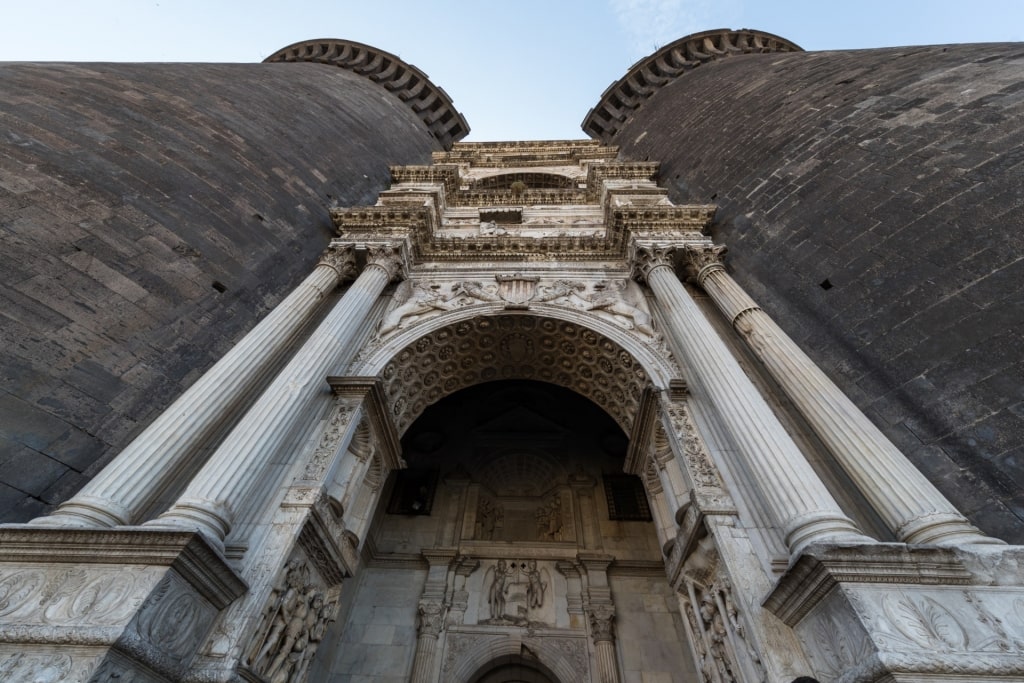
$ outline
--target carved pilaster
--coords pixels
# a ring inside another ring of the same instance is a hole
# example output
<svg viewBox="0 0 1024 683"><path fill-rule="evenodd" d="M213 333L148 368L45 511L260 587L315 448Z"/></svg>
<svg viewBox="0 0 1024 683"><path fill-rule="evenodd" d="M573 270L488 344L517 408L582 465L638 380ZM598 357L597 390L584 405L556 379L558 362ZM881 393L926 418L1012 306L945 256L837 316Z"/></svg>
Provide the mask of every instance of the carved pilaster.
<svg viewBox="0 0 1024 683"><path fill-rule="evenodd" d="M443 627L443 618L444 608L441 603L433 601L421 601L418 606L418 620L417 631L420 636L430 636L436 638L440 633Z"/></svg>
<svg viewBox="0 0 1024 683"><path fill-rule="evenodd" d="M708 274L714 270L724 270L723 258L727 251L727 247L723 245L709 244L687 244L682 251L683 260L689 277L693 278L697 284L701 285Z"/></svg>
<svg viewBox="0 0 1024 683"><path fill-rule="evenodd" d="M655 268L663 266L675 271L675 256L678 246L673 244L636 244L633 259L633 266L634 278L647 283L648 276Z"/></svg>
<svg viewBox="0 0 1024 683"><path fill-rule="evenodd" d="M418 621L417 626L418 636L412 671L410 678L411 683L427 683L434 679L434 662L438 641L438 637L443 628L444 622L444 607L441 602L433 600L421 600L418 606Z"/></svg>
<svg viewBox="0 0 1024 683"><path fill-rule="evenodd" d="M358 273L355 258L354 245L350 243L332 242L320 257L317 265L323 265L334 269L337 273L340 281L354 280Z"/></svg>
<svg viewBox="0 0 1024 683"><path fill-rule="evenodd" d="M588 611L588 615L591 627L591 635L594 642L609 641L614 640L614 626L615 609L613 605L601 604L596 605L592 605Z"/></svg>
<svg viewBox="0 0 1024 683"><path fill-rule="evenodd" d="M375 266L379 267L387 273L389 281L404 277L405 265L405 259L400 244L395 244L386 243L367 246L367 254L366 267Z"/></svg>

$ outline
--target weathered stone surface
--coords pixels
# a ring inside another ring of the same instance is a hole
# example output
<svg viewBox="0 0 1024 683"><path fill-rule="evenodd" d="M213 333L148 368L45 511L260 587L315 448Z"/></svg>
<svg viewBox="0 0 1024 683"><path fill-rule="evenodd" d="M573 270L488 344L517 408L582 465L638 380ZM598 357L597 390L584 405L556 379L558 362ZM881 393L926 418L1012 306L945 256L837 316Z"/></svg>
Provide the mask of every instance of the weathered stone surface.
<svg viewBox="0 0 1024 683"><path fill-rule="evenodd" d="M1019 446L1024 435L1024 363L1020 325L1024 318L1024 232L1024 195L1021 191L1024 49L1008 44L734 56L703 65L659 89L623 124L613 141L627 158L661 160L662 180L674 201L713 202L720 205L712 236L729 246L732 275L947 496L987 532L1014 542L1024 540L1024 477Z"/></svg>
<svg viewBox="0 0 1024 683"><path fill-rule="evenodd" d="M102 465L229 348L309 272L332 232L327 206L371 203L388 182L388 163L423 163L437 144L413 110L382 87L357 74L321 65L300 63L247 65L9 64L0 66L0 88L5 94L0 110L0 229L5 251L0 271L0 406L0 470L5 487L0 499L0 520L23 521L68 496Z"/></svg>

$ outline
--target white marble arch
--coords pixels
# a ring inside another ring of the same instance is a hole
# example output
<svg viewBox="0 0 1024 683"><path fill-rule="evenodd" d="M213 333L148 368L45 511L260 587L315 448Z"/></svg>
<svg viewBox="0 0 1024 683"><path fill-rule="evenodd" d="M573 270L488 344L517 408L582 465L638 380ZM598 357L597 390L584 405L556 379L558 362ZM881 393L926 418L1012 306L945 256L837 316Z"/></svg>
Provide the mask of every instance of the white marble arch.
<svg viewBox="0 0 1024 683"><path fill-rule="evenodd" d="M605 338L627 353L645 371L649 384L658 392L668 387L670 380L682 378L681 371L673 358L638 335L592 313L549 304L534 304L527 310L509 310L500 302L469 306L440 314L415 323L399 331L382 343L373 343L350 365L349 374L365 376L379 376L388 364L405 349L431 334L446 327L483 317L514 316L529 316L541 321L546 319L571 323ZM415 414L405 417L399 426L400 433L419 416ZM435 401L470 385L461 384L438 396ZM626 433L630 432L631 422L624 424L622 419L616 418ZM577 391L575 387L566 387Z"/></svg>
<svg viewBox="0 0 1024 683"><path fill-rule="evenodd" d="M490 670L505 663L523 661L562 683L590 680L586 637L576 635L562 638L549 633L542 637L524 637L519 633L504 633L472 634L460 633L450 634L442 667L441 680L457 683L469 683L485 674Z"/></svg>

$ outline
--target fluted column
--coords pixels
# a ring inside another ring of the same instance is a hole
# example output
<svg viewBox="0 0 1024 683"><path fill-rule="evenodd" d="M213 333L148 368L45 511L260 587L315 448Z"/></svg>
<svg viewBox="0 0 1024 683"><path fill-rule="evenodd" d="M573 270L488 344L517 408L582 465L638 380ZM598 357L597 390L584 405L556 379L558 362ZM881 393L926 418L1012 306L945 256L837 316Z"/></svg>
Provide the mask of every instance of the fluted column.
<svg viewBox="0 0 1024 683"><path fill-rule="evenodd" d="M310 318L324 298L341 280L355 276L355 263L351 245L332 244L321 258L311 274L282 301L252 330L141 433L105 468L76 495L64 503L51 515L34 519L31 524L53 526L110 527L131 524L152 499L176 474L198 445L209 438Z"/></svg>
<svg viewBox="0 0 1024 683"><path fill-rule="evenodd" d="M697 282L708 294L790 398L853 481L900 541L920 544L1002 543L981 533L942 495L771 318L746 293L725 270L721 260L725 246L687 246L684 256Z"/></svg>
<svg viewBox="0 0 1024 683"><path fill-rule="evenodd" d="M439 635L443 625L443 608L439 602L431 601L424 601L419 604L418 609L419 618L418 629L418 634L410 683L432 683L435 657Z"/></svg>
<svg viewBox="0 0 1024 683"><path fill-rule="evenodd" d="M614 606L606 604L591 605L589 612L589 616L591 628L591 635L594 643L597 662L598 676L599 683L619 683L619 677L615 651L613 625L615 611Z"/></svg>
<svg viewBox="0 0 1024 683"><path fill-rule="evenodd" d="M198 529L219 547L231 528L234 516L264 472L272 457L295 423L310 407L318 394L325 388L325 378L352 354L351 342L383 289L400 269L400 258L397 247L371 247L364 270L312 335L236 426L172 507L147 525L158 527Z"/></svg>
<svg viewBox="0 0 1024 683"><path fill-rule="evenodd" d="M791 553L797 554L810 542L870 541L843 512L722 341L675 275L673 263L674 246L637 245L637 268L655 293L660 309L665 312L667 331L676 342L686 364L704 390L735 442L776 522L783 531L785 541Z"/></svg>

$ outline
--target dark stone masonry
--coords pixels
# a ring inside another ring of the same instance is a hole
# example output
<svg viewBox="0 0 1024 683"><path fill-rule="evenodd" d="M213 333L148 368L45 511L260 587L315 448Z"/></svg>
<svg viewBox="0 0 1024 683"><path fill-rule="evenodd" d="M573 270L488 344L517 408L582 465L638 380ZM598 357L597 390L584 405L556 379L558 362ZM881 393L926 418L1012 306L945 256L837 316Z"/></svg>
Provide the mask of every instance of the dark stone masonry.
<svg viewBox="0 0 1024 683"><path fill-rule="evenodd" d="M986 531L1014 543L1024 541L1024 133L1024 45L987 44L732 56L701 65L656 91L632 114L611 141L629 159L661 161L661 179L674 201L718 204L714 239L728 245L733 276L946 495Z"/></svg>
<svg viewBox="0 0 1024 683"><path fill-rule="evenodd" d="M371 81L345 70L310 64L11 64L0 65L0 228L4 254L0 264L0 520L21 522L40 514L73 493L308 274L333 233L327 207L371 203L389 182L388 163L424 163L438 144L409 107Z"/></svg>

